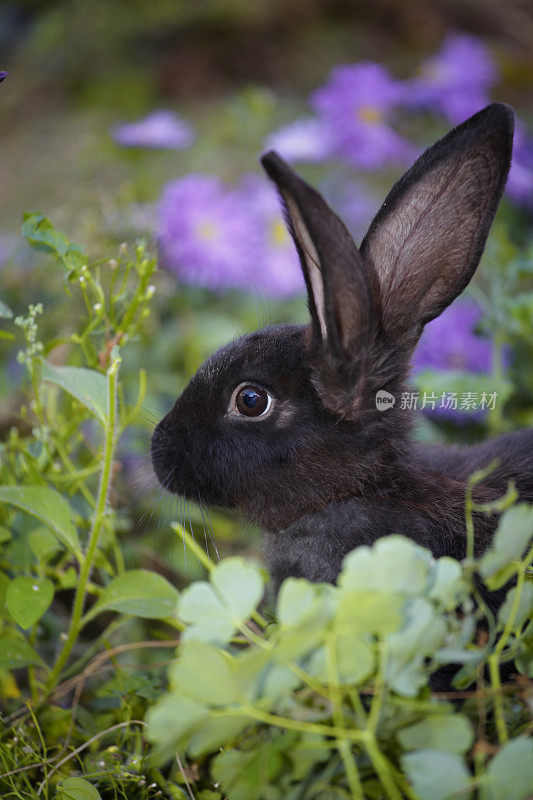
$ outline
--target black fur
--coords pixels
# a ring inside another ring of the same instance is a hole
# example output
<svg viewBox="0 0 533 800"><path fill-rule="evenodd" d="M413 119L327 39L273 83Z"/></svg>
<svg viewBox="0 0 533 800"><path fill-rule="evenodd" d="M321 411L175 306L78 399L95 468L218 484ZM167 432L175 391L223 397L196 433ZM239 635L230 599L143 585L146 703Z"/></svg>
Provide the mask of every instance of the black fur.
<svg viewBox="0 0 533 800"><path fill-rule="evenodd" d="M227 508L239 508L265 530L265 553L275 587L289 574L333 583L349 550L390 533L403 533L439 556L465 557L464 503L468 475L499 457L499 467L475 490L478 502L499 498L514 479L522 499L533 500L533 431L514 433L476 447L425 447L411 441L412 415L400 407L399 398L406 387L411 355L425 323L440 313L465 287L477 267L505 182L511 158L513 119L509 108L497 103L472 117L428 150L395 186L371 226L359 252L345 228L322 199L275 154L264 156L263 165L280 190L307 282L311 320L310 325L270 327L226 345L205 362L153 434L152 457L157 476L171 491ZM240 417L229 407L235 388L245 381L263 386L273 398L272 410L264 419ZM476 552L481 553L490 541L498 519L477 514L475 521ZM375 392L383 388L397 398L395 406L384 411L376 410Z"/></svg>

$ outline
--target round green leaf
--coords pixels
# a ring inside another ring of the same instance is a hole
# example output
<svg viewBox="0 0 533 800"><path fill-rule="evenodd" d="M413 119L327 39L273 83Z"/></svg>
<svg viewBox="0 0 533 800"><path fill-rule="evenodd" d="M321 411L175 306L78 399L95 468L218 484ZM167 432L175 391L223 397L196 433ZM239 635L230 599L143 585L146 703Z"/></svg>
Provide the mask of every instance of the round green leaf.
<svg viewBox="0 0 533 800"><path fill-rule="evenodd" d="M16 623L25 629L32 627L42 616L51 604L54 594L54 586L48 578L38 579L27 576L20 576L11 581L7 589L6 598L6 606Z"/></svg>
<svg viewBox="0 0 533 800"><path fill-rule="evenodd" d="M460 793L466 793L471 783L471 777L461 757L454 753L429 749L423 749L403 756L401 760L403 766L419 800L447 800L447 798L454 798Z"/></svg>
<svg viewBox="0 0 533 800"><path fill-rule="evenodd" d="M101 800L101 795L95 787L85 779L77 777L72 777L66 779L59 784L56 796L57 800Z"/></svg>
<svg viewBox="0 0 533 800"><path fill-rule="evenodd" d="M178 591L162 576L154 572L143 570L130 570L113 579L103 591L98 601L89 614L90 618L105 610L112 610L125 614L129 614L146 618L165 618L171 616L175 613L177 601L179 597Z"/></svg>
<svg viewBox="0 0 533 800"><path fill-rule="evenodd" d="M258 568L254 567L241 558L236 557L226 559L218 564L213 570L210 576L210 583L198 581L182 593L178 611L180 619L192 626L185 631L184 640L195 639L220 643L228 642L235 630L247 620L255 609L263 593L263 579Z"/></svg>
<svg viewBox="0 0 533 800"><path fill-rule="evenodd" d="M108 388L106 378L100 373L90 369L74 367L56 367L43 359L42 364L42 378L59 386L80 401L99 421L105 428L108 412Z"/></svg>
<svg viewBox="0 0 533 800"><path fill-rule="evenodd" d="M13 313L11 309L3 302L0 299L0 318L7 319L9 319L13 317Z"/></svg>
<svg viewBox="0 0 533 800"><path fill-rule="evenodd" d="M40 657L27 642L14 636L5 636L0 638L0 669L15 669L27 666L30 664L37 664L41 663Z"/></svg>
<svg viewBox="0 0 533 800"><path fill-rule="evenodd" d="M444 714L429 717L415 724L401 730L398 735L399 742L405 750L413 750L427 748L438 750L444 750L459 754L467 751L472 744L473 734L470 722L466 717L459 714Z"/></svg>
<svg viewBox="0 0 533 800"><path fill-rule="evenodd" d="M520 738L506 744L491 761L487 770L487 780L488 796L490 800L527 800L533 793L533 740L524 738Z"/></svg>
<svg viewBox="0 0 533 800"><path fill-rule="evenodd" d="M35 555L38 561L47 563L58 551L62 549L62 545L49 529L44 527L40 527L31 531L28 537L28 541L30 548Z"/></svg>
<svg viewBox="0 0 533 800"><path fill-rule="evenodd" d="M347 589L355 588L359 590L387 588L388 592L411 595L419 594L426 585L433 560L429 552L405 537L393 535L378 539L372 548L364 546L357 548L346 557L339 581L340 586Z"/></svg>
<svg viewBox="0 0 533 800"><path fill-rule="evenodd" d="M79 557L81 553L77 531L74 524L72 510L66 499L55 490L44 486L0 486L0 502L13 505L34 516L49 526L54 533L67 547Z"/></svg>

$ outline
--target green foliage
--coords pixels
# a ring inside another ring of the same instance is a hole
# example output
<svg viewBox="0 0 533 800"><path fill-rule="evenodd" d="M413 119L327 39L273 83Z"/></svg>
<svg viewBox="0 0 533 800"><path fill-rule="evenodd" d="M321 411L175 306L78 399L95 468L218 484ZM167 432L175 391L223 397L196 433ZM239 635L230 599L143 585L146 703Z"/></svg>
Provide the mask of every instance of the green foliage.
<svg viewBox="0 0 533 800"><path fill-rule="evenodd" d="M512 760L522 800L533 790L533 762L527 756L533 743L524 738L527 709L518 710L519 685L511 694L494 685L494 692L483 692L483 673L495 658L498 666L517 656L532 665L526 639L519 632L532 625L533 599L522 579L510 593L498 620L487 619L487 637L480 635L483 607L474 579L485 564L498 559L503 535L512 528L514 568L523 578L533 558L533 532L526 506L513 506L502 515L493 549L477 562L438 558L401 536L381 538L372 548L360 547L347 556L337 586L314 585L304 580L289 578L283 583L276 605L275 621L265 622L257 611L262 572L240 559L227 559L212 567L208 582L197 583L183 593L177 612L186 625L176 663L169 669L170 689L147 714L148 735L155 745L154 758L162 764L177 751L201 762L231 800L266 796L276 798L321 797L325 781L332 796L401 798L407 796L421 800L446 800L485 786L489 797L505 799L503 774ZM453 705L428 691L431 674L451 663L475 664L478 688ZM302 791L301 751L306 751L305 795ZM525 757L520 759L504 755L512 743ZM489 721L492 711L504 721L502 727ZM504 747L490 760L487 753L496 752L498 741ZM509 745L509 736L519 737Z"/></svg>
<svg viewBox="0 0 533 800"><path fill-rule="evenodd" d="M478 476L473 476L465 499L468 557L461 563L449 558L437 559L408 539L393 535L348 554L337 586L315 585L299 578L284 581L273 611L263 606L266 575L253 561L234 556L215 562L194 540L194 531L174 522L170 529L190 553L192 576L209 575L178 591L168 562L162 560L161 574L131 550L132 526L122 506L119 460L121 441L144 416L145 376L128 354L141 352L155 289L151 284L155 263L142 243L130 251L122 245L116 259L92 262L40 214L25 218L24 231L32 246L54 263L50 275L63 275L63 288L77 310L75 331L50 323L54 310L35 303L24 317L3 313L7 334L14 332L19 364L26 371L12 422L0 441L0 691L3 705L0 738L0 792L2 797L68 800L186 798L192 794L200 800L303 800L345 798L432 800L479 794L481 800L524 800L533 789L527 677L533 675L533 587L531 583L533 508L515 502L514 489L492 506L477 506L471 497ZM493 546L482 558L474 560L472 513L502 513ZM471 687L453 699L431 692L430 675L452 664L459 665L456 687ZM496 620L487 612L480 591L481 584L507 593ZM500 666L515 663L520 678L502 686ZM196 341L183 371L201 354ZM225 519L219 518L215 532L221 536Z"/></svg>

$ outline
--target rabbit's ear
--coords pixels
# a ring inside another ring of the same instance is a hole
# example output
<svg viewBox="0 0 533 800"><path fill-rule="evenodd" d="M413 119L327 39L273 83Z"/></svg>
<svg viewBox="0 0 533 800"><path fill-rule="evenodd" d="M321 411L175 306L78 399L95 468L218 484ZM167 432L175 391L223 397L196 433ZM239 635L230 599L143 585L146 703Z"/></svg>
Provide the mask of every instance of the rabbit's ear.
<svg viewBox="0 0 533 800"><path fill-rule="evenodd" d="M481 257L492 221L502 195L511 160L514 120L512 109L503 104L495 103L474 115L449 133L424 153L392 189L374 220L361 246L361 255L377 274L381 287L381 303L383 326L389 334L397 335L422 326L442 312L464 289L472 277Z"/></svg>
<svg viewBox="0 0 533 800"><path fill-rule="evenodd" d="M370 277L359 252L344 224L329 207L322 196L297 175L276 152L272 151L264 155L261 160L264 168L279 190L285 208L287 223L299 254L307 286L314 341L316 345L323 344L330 353L344 361L352 360L359 344L367 335L372 315L372 294Z"/></svg>

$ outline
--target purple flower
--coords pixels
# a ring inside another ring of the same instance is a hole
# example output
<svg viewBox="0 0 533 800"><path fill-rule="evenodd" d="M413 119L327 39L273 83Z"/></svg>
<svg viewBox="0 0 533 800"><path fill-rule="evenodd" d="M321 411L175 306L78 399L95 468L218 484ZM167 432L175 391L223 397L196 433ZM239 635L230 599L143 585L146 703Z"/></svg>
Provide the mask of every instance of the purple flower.
<svg viewBox="0 0 533 800"><path fill-rule="evenodd" d="M312 95L310 104L327 126L334 150L356 167L371 170L387 164L409 161L413 154L412 146L391 128L389 122L391 113L403 100L403 86L393 78L383 66L370 62L361 62L356 64L336 67L332 72L329 81Z"/></svg>
<svg viewBox="0 0 533 800"><path fill-rule="evenodd" d="M485 373L491 371L493 348L491 340L474 332L481 316L481 309L475 301L466 298L453 304L442 314L427 325L414 354L414 368L418 371L424 369L451 370L478 373Z"/></svg>
<svg viewBox="0 0 533 800"><path fill-rule="evenodd" d="M533 138L528 136L521 123L517 121L515 132L512 163L507 182L507 191L512 200L518 204L533 211Z"/></svg>
<svg viewBox="0 0 533 800"><path fill-rule="evenodd" d="M230 189L214 176L191 174L167 184L159 204L159 239L162 261L170 269L185 283L201 285L216 291L232 288L238 288L277 298L287 297L303 290L304 285L296 253L281 216L279 201L273 189L255 176L246 177L238 189Z"/></svg>
<svg viewBox="0 0 533 800"><path fill-rule="evenodd" d="M327 127L322 120L311 118L301 118L286 126L279 129L269 136L265 143L265 148L277 150L285 159L295 162L320 162L326 159L332 154L332 144Z"/></svg>
<svg viewBox="0 0 533 800"><path fill-rule="evenodd" d="M194 140L193 128L171 111L161 110L152 113L143 119L133 123L118 125L112 131L112 136L116 143L125 147L131 147L157 149L182 149L191 145Z"/></svg>
<svg viewBox="0 0 533 800"><path fill-rule="evenodd" d="M426 108L443 114L452 124L457 124L489 103L489 91L498 76L494 62L487 48L479 39L465 35L453 34L446 38L439 53L423 62L421 76L407 83L405 98L407 104Z"/></svg>
<svg viewBox="0 0 533 800"><path fill-rule="evenodd" d="M258 256L257 247L258 236L249 210L238 192L227 189L217 177L193 173L167 184L159 203L159 242L163 262L186 283L197 284L216 290L224 288L253 284L255 262Z"/></svg>
<svg viewBox="0 0 533 800"><path fill-rule="evenodd" d="M441 394L428 385L428 396L433 395L434 404L426 404L424 411L433 417L452 420L463 423L473 419L482 420L487 411L489 397L492 391L489 379L481 394L476 389L479 385L468 390L472 395L469 402L462 390L458 392L454 388L452 373L460 372L478 374L488 374L492 368L494 349L491 339L474 332L482 314L482 310L476 302L470 299L462 299L451 306L441 315L427 325L415 353L413 362L415 371L435 370L445 374L450 372L450 383ZM504 362L508 362L508 353L504 352Z"/></svg>
<svg viewBox="0 0 533 800"><path fill-rule="evenodd" d="M0 71L0 82L1 82L7 77L9 73L5 71Z"/></svg>
<svg viewBox="0 0 533 800"><path fill-rule="evenodd" d="M261 293L270 297L283 298L303 292L305 287L297 253L293 242L288 232L282 216L279 198L273 188L255 175L245 176L241 190L241 195L253 219L259 236L254 287Z"/></svg>

